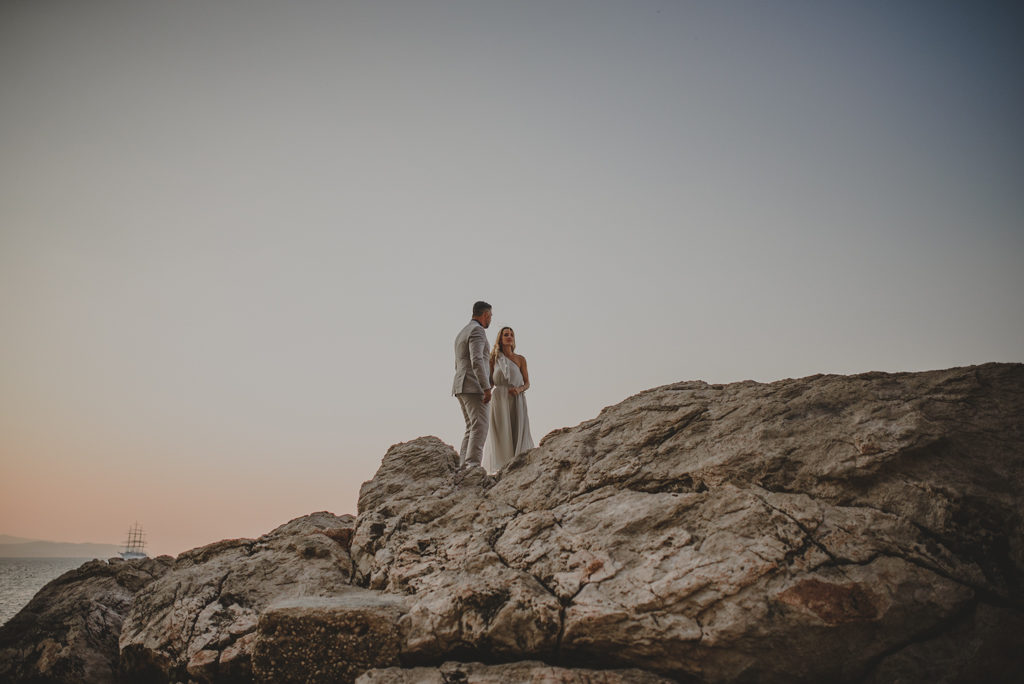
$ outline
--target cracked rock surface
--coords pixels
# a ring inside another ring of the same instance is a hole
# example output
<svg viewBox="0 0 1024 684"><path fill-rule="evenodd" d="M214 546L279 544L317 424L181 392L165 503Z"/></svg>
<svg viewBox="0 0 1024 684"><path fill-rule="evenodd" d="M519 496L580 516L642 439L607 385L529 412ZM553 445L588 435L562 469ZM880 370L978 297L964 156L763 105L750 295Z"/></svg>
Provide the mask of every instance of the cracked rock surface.
<svg viewBox="0 0 1024 684"><path fill-rule="evenodd" d="M136 595L120 635L121 665L128 681L252 681L252 657L260 614L271 604L284 599L333 596L351 583L352 565L346 546L355 519L321 512L294 520L257 539L226 540L178 555L170 571Z"/></svg>
<svg viewBox="0 0 1024 684"><path fill-rule="evenodd" d="M0 628L0 682L87 682L104 683L117 681L119 655L118 636L134 595L145 586L168 571L173 561L169 556L154 559L90 561L48 583L23 609Z"/></svg>
<svg viewBox="0 0 1024 684"><path fill-rule="evenodd" d="M896 675L940 681L1008 680L1022 664L1024 588L1024 365L991 364L921 373L816 376L767 384L685 382L645 391L603 411L596 419L551 434L493 479L476 470L457 474L455 451L434 437L392 446L375 478L363 486L352 550L358 584L407 596L410 610L399 620L406 639L403 662L536 659L586 667L639 667L684 681L885 681Z"/></svg>
<svg viewBox="0 0 1024 684"><path fill-rule="evenodd" d="M494 477L477 468L459 473L454 449L431 436L390 447L377 473L360 491L358 518L319 512L290 522L258 539L225 540L172 558L83 566L48 585L0 631L0 681L67 682L98 681L213 682L290 681L480 683L515 681L616 684L620 682L1016 682L1024 668L1024 365L1020 364L990 364L931 372L810 377L765 384L683 382L638 393L580 425L553 432Z"/></svg>

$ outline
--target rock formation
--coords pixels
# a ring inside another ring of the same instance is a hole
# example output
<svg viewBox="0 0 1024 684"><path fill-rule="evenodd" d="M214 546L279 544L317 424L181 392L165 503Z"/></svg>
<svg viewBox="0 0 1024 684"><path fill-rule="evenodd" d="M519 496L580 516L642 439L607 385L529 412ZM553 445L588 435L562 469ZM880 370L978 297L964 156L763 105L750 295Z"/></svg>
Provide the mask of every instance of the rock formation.
<svg viewBox="0 0 1024 684"><path fill-rule="evenodd" d="M169 557L128 562L120 560L88 562L48 583L20 612L0 628L0 682L113 682L116 678L119 660L118 639L123 620L137 591L168 571L173 560Z"/></svg>
<svg viewBox="0 0 1024 684"><path fill-rule="evenodd" d="M127 681L218 681L502 682L765 682L1016 681L1024 658L1024 364L991 364L921 373L820 376L770 383L677 383L640 393L575 427L556 431L495 477L476 469L459 474L454 449L429 436L389 448L375 477L361 488L357 519L323 513L299 519L257 540L226 541L184 554L136 593L120 634L120 665ZM25 645L0 644L21 659L14 681L27 680L33 670Z"/></svg>
<svg viewBox="0 0 1024 684"><path fill-rule="evenodd" d="M367 670L398 665L403 641L397 624L406 607L401 597L356 588L346 589L340 587L338 596L330 598L304 598L281 601L267 608L261 616L253 660L253 668L257 681L302 684L312 679L327 682L350 682Z"/></svg>
<svg viewBox="0 0 1024 684"><path fill-rule="evenodd" d="M383 591L409 595L409 611L402 619L406 662L435 662L455 656L493 660L536 658L564 664L639 667L686 681L888 681L903 673L930 680L1008 677L1021 662L1024 589L1024 366L988 365L927 373L816 377L765 384L678 383L641 393L572 429L555 432L498 476L455 483L453 450L436 440L423 439L391 449L375 479L363 487L352 551L358 582Z"/></svg>
<svg viewBox="0 0 1024 684"><path fill-rule="evenodd" d="M333 596L351 583L352 565L346 547L354 522L353 517L319 513L293 520L258 539L227 540L185 553L176 558L172 570L137 593L120 635L121 666L127 680L220 682L253 680L251 662L260 615L273 603L292 598Z"/></svg>

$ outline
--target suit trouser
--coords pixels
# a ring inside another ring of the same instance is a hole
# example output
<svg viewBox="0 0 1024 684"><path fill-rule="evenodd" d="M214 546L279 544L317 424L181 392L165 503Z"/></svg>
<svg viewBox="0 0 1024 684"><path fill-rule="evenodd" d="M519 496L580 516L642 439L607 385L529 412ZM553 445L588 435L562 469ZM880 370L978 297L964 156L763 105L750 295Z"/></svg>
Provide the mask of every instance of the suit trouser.
<svg viewBox="0 0 1024 684"><path fill-rule="evenodd" d="M471 464L481 465L482 461L483 450L487 435L489 419L488 406L483 400L484 394L467 393L456 395L461 407L466 424L466 429L460 452L460 466Z"/></svg>

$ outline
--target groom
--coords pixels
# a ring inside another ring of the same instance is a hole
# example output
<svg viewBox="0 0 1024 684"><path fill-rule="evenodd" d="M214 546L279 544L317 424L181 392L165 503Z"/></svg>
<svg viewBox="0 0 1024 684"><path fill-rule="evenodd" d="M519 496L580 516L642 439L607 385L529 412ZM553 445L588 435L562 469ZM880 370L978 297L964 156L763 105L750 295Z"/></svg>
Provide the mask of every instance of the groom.
<svg viewBox="0 0 1024 684"><path fill-rule="evenodd" d="M481 465L484 445L488 430L488 404L491 399L491 387L488 354L489 344L484 330L489 327L492 317L491 305L483 301L474 303L472 320L459 332L455 340L455 375L452 392L459 401L466 424L466 429L460 452L460 469Z"/></svg>

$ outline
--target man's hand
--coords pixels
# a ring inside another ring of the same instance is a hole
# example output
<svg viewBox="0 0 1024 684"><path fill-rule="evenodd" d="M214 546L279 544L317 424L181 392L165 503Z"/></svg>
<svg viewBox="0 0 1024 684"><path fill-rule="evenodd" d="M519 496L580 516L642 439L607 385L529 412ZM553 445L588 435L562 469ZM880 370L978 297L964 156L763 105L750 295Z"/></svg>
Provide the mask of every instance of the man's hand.
<svg viewBox="0 0 1024 684"><path fill-rule="evenodd" d="M484 393L483 402L485 404L489 403L491 399L492 395L492 389L488 388Z"/></svg>

